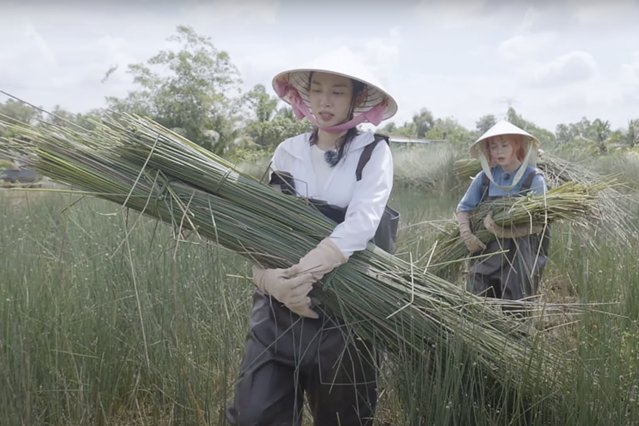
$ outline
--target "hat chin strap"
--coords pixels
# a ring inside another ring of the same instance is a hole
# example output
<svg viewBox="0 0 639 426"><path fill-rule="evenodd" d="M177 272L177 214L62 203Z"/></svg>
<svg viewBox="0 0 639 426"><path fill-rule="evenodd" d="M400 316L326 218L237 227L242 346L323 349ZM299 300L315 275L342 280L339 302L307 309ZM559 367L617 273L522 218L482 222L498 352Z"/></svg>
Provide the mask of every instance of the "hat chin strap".
<svg viewBox="0 0 639 426"><path fill-rule="evenodd" d="M386 100L378 104L374 107L364 113L360 114L347 122L335 126L327 127L323 127L317 120L299 94L296 88L283 81L276 81L278 95L283 98L286 94L288 98L294 113L297 119L301 119L305 117L320 129L329 133L339 133L352 128L366 121L377 126L383 119L384 112L386 107Z"/></svg>
<svg viewBox="0 0 639 426"><path fill-rule="evenodd" d="M502 189L507 192L516 186L521 179L526 170L527 166L530 161L534 147L530 143L528 151L518 170L513 179L513 184L510 186L501 186L495 182L492 174L490 166L483 152L480 150L479 158L482 168L488 177L491 182L496 186Z"/></svg>

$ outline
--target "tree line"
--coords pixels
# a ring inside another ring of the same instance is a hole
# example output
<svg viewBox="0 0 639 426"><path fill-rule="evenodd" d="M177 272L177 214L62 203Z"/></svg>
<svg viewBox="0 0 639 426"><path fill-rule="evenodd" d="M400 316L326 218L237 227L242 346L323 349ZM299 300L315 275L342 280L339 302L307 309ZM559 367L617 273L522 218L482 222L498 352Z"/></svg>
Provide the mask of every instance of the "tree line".
<svg viewBox="0 0 639 426"><path fill-rule="evenodd" d="M282 140L311 129L312 125L307 119L297 120L289 106L281 107L277 97L268 93L264 85L258 84L247 92L242 92L240 72L232 62L228 54L215 48L210 38L199 35L190 27L178 25L176 34L168 38L180 46L179 50L162 50L143 63L129 64L126 71L133 77L135 88L122 98L106 97L106 107L91 110L85 113L73 114L58 105L47 115L12 98L0 105L0 116L5 121L15 120L26 123L46 122L61 126L76 125L90 129L93 120L98 120L108 111L136 114L150 118L217 154L229 156L240 156L252 151L272 150ZM525 129L539 138L542 143L554 145L581 145L592 148L593 152L604 154L612 147L623 146L634 148L639 142L639 119L629 120L627 128L612 130L609 121L597 118L593 122L584 117L577 123L559 124L553 132L542 128L523 118L511 107L505 117L514 124ZM423 108L408 121L400 125L391 122L376 131L392 136L445 141L454 144L468 144L497 122L497 118L490 113L479 118L474 129L467 129L453 118L435 118L429 109ZM0 127L0 135L12 137L11 129ZM106 71L105 81L117 67Z"/></svg>

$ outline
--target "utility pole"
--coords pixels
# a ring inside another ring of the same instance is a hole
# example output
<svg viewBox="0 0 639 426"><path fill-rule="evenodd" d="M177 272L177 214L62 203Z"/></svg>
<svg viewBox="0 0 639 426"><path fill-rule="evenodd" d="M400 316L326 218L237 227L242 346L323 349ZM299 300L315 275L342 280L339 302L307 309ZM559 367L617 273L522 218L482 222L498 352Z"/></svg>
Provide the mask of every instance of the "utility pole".
<svg viewBox="0 0 639 426"><path fill-rule="evenodd" d="M508 116L508 112L512 107L515 103L519 103L519 101L514 97L503 97L497 100L498 104L499 103L505 104L504 103L507 105L507 109L505 115L504 113L504 117L506 120Z"/></svg>

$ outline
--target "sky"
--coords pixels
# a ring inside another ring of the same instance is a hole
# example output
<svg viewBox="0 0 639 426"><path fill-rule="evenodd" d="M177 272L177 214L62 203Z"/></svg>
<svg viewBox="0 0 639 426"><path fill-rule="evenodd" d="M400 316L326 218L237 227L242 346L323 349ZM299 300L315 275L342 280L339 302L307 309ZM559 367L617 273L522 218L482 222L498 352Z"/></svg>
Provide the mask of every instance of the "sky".
<svg viewBox="0 0 639 426"><path fill-rule="evenodd" d="M49 110L58 105L76 114L105 106L106 96L123 97L136 87L127 71L128 64L143 63L162 50L177 48L166 39L175 34L178 25L190 26L200 35L207 36L218 50L227 52L241 73L242 89L246 91L262 83L272 95L271 80L278 72L302 66L320 57L353 59L370 71L399 104L398 114L389 120L401 125L425 107L437 118L453 117L470 130L485 113L503 117L510 105L526 119L553 132L558 124L578 122L581 118L609 120L613 129L626 128L628 121L639 116L639 0L535 0L392 0L329 0L317 1L295 0L84 0L0 0L0 90ZM104 81L107 70L116 65L117 69ZM0 93L0 103L8 99Z"/></svg>

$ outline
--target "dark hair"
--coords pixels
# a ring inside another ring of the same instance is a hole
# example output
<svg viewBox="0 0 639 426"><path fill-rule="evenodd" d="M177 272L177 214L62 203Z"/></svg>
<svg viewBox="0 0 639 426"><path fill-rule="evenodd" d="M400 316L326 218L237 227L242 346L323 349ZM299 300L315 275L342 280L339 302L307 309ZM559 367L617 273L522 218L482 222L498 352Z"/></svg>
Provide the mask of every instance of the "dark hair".
<svg viewBox="0 0 639 426"><path fill-rule="evenodd" d="M337 158L332 166L336 165L340 161L344 154L345 149L352 140L360 133L356 126L355 126L347 130L347 132L337 141L338 149ZM365 90L366 84L357 80L350 79L353 91L352 95L351 104L348 116L349 122L353 117L355 107L355 103L359 94ZM313 145L317 143L319 129L315 125L310 138L310 144ZM310 93L310 88L312 77L314 72L312 70L309 74L308 86L308 90Z"/></svg>

